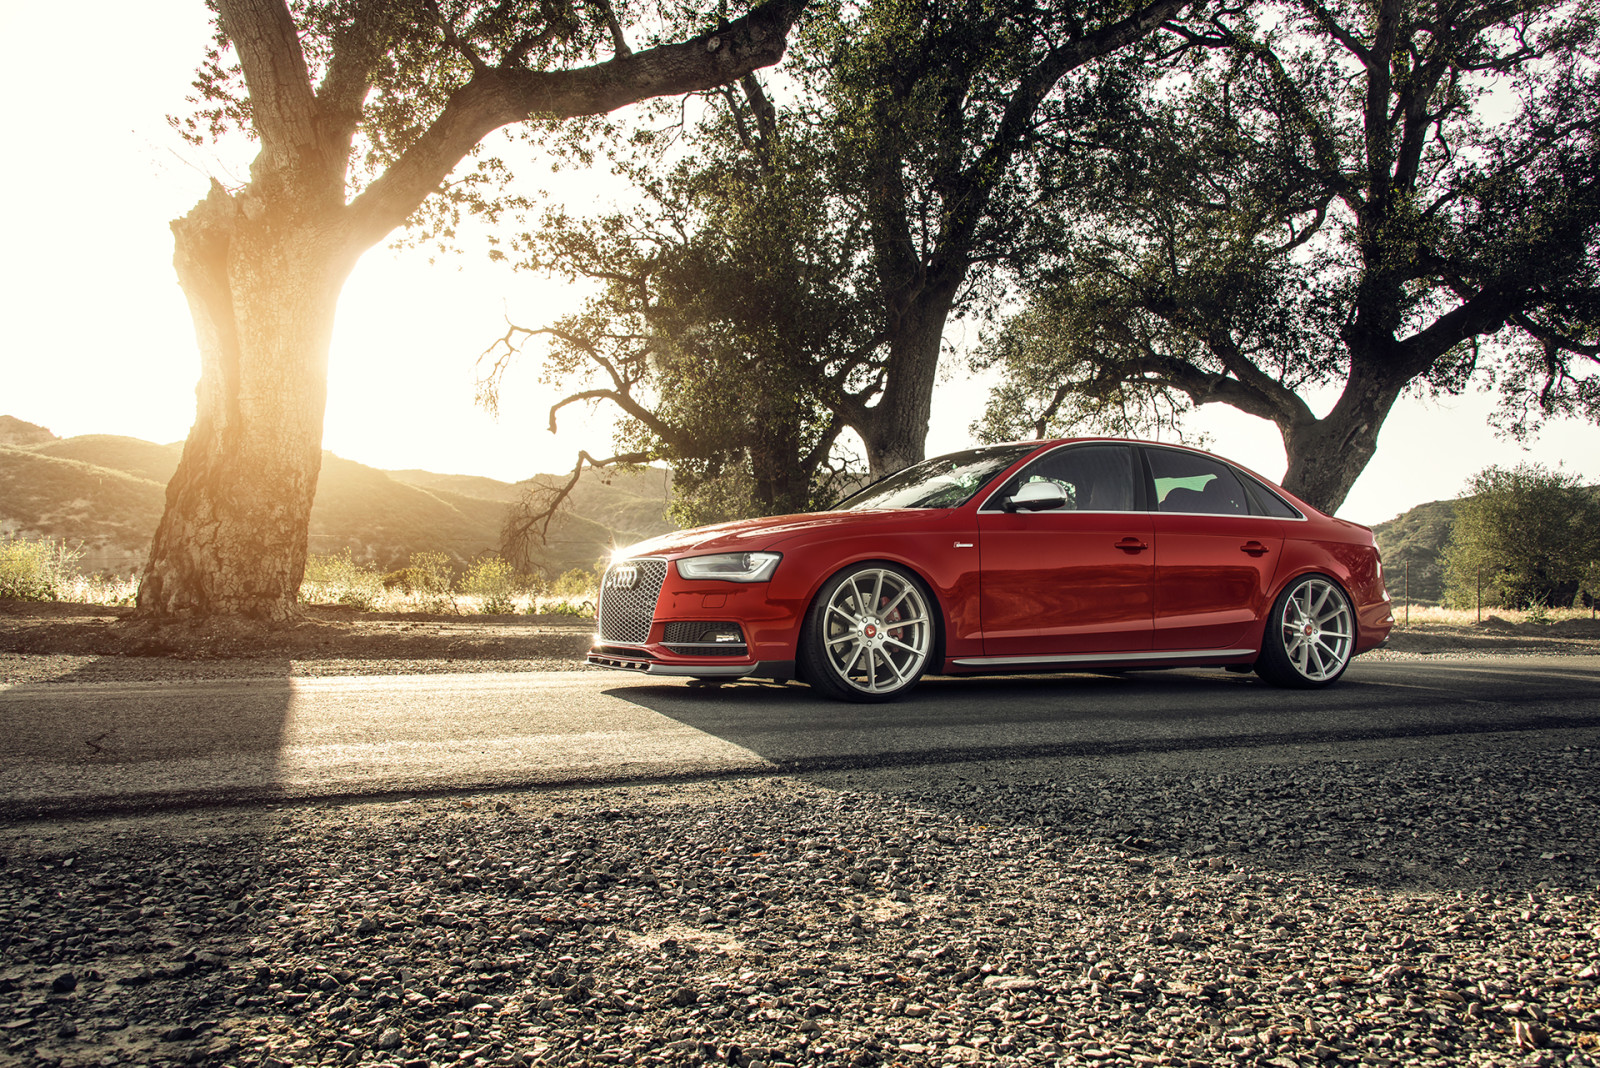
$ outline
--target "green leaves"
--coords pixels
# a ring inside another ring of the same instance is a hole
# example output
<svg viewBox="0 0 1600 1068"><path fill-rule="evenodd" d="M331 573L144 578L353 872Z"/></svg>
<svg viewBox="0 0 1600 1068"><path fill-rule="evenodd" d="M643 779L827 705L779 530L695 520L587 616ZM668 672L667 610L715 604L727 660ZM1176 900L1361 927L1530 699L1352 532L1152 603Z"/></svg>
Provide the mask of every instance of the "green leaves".
<svg viewBox="0 0 1600 1068"><path fill-rule="evenodd" d="M636 209L585 220L554 211L519 243L526 266L592 282L597 290L581 313L524 335L546 340L542 355L547 379L569 391L568 400L615 404L624 414L616 443L619 452L670 462L676 474L676 519L703 522L743 515L807 510L828 503L840 406L870 383L876 349L869 315L874 281L861 254L860 221L829 181L834 166L828 137L815 132L795 107L773 108L758 81L708 100L705 120L687 132L675 164L652 169L658 146L647 141L631 163L642 181Z"/></svg>
<svg viewBox="0 0 1600 1068"><path fill-rule="evenodd" d="M1513 468L1488 467L1471 478L1467 494L1455 503L1454 530L1445 556L1447 597L1456 606L1471 607L1482 592L1483 602L1511 607L1572 605L1575 594L1600 561L1600 489L1583 487L1577 476L1535 464L1520 464Z"/></svg>
<svg viewBox="0 0 1600 1068"><path fill-rule="evenodd" d="M1295 1L1189 18L1173 30L1185 42L1162 69L1149 68L1127 107L1094 127L1092 139L1059 149L1050 163L1065 193L1054 211L1064 242L1032 280L1029 312L990 341L982 357L1009 375L986 420L995 432L1033 423L1049 408L1051 433L1082 428L1151 426L1185 405L1222 402L1278 423L1290 456L1291 488L1330 511L1343 500L1395 399L1407 388L1452 393L1498 381L1506 401L1501 425L1513 433L1530 433L1544 417L1573 413L1600 419L1600 274L1600 76L1593 71L1594 11L1588 0L1536 0L1439 6L1425 0L1375 7L1360 0ZM1346 387L1332 413L1318 420L1302 400L1308 389Z"/></svg>

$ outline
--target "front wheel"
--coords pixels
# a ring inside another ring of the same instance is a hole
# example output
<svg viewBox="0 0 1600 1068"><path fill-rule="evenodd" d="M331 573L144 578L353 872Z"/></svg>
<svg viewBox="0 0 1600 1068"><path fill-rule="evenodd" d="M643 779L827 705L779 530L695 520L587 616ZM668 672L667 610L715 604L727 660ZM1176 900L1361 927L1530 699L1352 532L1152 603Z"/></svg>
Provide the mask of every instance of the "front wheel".
<svg viewBox="0 0 1600 1068"><path fill-rule="evenodd" d="M799 657L806 682L832 699L860 702L886 701L901 696L918 681L926 669L935 640L931 601L918 580L906 570L891 564L860 564L844 569L826 582L809 608L802 630Z"/></svg>
<svg viewBox="0 0 1600 1068"><path fill-rule="evenodd" d="M1301 688L1315 688L1329 685L1342 675L1352 656L1356 635L1353 610L1346 595L1334 581L1322 575L1308 575L1296 581L1281 593L1275 602L1264 633L1262 651L1255 668L1258 675L1274 685Z"/></svg>

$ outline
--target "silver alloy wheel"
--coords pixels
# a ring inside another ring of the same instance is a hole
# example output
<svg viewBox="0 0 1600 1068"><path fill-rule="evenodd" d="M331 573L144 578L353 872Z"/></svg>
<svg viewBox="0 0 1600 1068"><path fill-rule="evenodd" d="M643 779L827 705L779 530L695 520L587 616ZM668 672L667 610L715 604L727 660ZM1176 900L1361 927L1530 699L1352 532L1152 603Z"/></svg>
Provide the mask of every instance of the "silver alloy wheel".
<svg viewBox="0 0 1600 1068"><path fill-rule="evenodd" d="M919 677L931 650L933 629L927 602L915 582L897 571L880 568L863 568L849 576L833 590L824 608L822 642L830 669L842 682L860 693L886 695L907 687Z"/></svg>
<svg viewBox="0 0 1600 1068"><path fill-rule="evenodd" d="M1310 577L1294 590L1284 601L1280 622L1283 650L1290 664L1302 677L1311 682L1323 682L1339 675L1350 658L1355 634L1353 614L1348 601L1340 589L1331 581L1318 577Z"/></svg>

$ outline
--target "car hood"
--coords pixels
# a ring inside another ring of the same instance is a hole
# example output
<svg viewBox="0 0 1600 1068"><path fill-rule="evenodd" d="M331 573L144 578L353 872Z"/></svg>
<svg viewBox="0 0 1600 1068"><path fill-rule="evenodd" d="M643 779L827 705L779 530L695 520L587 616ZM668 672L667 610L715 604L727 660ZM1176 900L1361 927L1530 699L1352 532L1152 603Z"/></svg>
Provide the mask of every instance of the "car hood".
<svg viewBox="0 0 1600 1068"><path fill-rule="evenodd" d="M708 553L721 551L738 552L777 548L787 541L806 535L829 537L868 532L887 532L899 529L924 529L931 523L949 514L952 509L885 509L854 511L797 514L741 520L669 533L617 550L614 557L667 556Z"/></svg>

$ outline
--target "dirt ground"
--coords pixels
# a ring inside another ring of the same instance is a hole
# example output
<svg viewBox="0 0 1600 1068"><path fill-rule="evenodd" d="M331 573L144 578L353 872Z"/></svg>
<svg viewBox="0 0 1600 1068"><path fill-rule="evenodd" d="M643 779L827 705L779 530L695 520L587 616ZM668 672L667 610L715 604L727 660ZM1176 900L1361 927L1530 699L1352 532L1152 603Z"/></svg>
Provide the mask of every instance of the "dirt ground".
<svg viewBox="0 0 1600 1068"><path fill-rule="evenodd" d="M407 613L367 613L339 606L311 606L304 621L287 627L177 623L156 627L132 619L133 608L66 603L0 602L0 653L53 656L143 657L189 660L253 659L350 661L533 662L546 669L578 665L592 640L595 621L561 615L501 616Z"/></svg>
<svg viewBox="0 0 1600 1068"><path fill-rule="evenodd" d="M154 627L131 620L132 608L65 603L0 602L0 653L62 656L149 657L185 660L428 661L526 667L531 663L545 670L578 666L592 638L594 620L557 615L527 616L441 615L414 613L366 613L338 606L313 606L302 623L280 628L179 624ZM1555 623L1514 623L1491 615L1481 624L1419 623L1396 629L1381 656L1488 653L1559 654L1600 654L1600 620L1573 619Z"/></svg>

